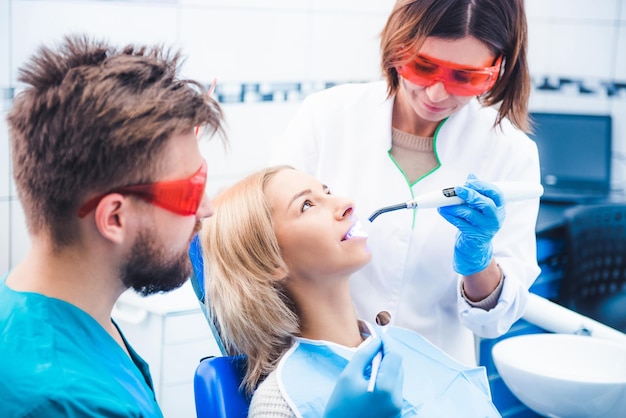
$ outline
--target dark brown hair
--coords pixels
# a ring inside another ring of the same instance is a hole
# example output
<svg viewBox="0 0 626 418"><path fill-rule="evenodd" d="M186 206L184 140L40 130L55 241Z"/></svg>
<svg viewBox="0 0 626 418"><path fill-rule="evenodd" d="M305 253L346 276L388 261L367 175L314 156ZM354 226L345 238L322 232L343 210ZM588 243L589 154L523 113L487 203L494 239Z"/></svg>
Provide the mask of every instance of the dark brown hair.
<svg viewBox="0 0 626 418"><path fill-rule="evenodd" d="M524 131L529 132L528 109L528 101L530 93L530 78L527 61L527 25L523 0L397 0L381 36L382 70L387 80L389 97L397 92L399 80L395 65L403 64L401 53L403 49L409 47L417 52L427 37L434 37L452 40L472 36L486 44L496 56L503 55L503 70L499 78L491 90L480 97L481 102L487 106L499 104L496 126L505 118L510 119L515 126Z"/></svg>
<svg viewBox="0 0 626 418"><path fill-rule="evenodd" d="M56 249L74 242L78 208L87 196L119 186L155 181L160 157L168 140L174 135L190 133L197 126L208 126L210 135L218 132L225 141L222 111L217 103L207 95L203 85L195 81L178 79L177 75L182 59L179 51L171 51L159 46L143 46L131 45L118 49L102 41L92 40L83 35L66 36L57 50L43 46L20 71L18 80L26 84L25 88L15 99L8 116L14 178L31 235L47 230Z"/></svg>

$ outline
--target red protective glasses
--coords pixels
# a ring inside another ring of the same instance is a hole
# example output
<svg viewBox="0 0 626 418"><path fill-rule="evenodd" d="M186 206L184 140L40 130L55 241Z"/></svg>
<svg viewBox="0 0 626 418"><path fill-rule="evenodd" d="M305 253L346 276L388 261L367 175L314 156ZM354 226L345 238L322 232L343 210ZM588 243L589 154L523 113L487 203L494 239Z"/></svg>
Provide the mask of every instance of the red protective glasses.
<svg viewBox="0 0 626 418"><path fill-rule="evenodd" d="M158 182L149 184L133 185L116 188L90 199L79 209L78 216L82 218L88 213L96 208L101 199L107 195L114 193L134 195L149 203L183 216L192 215L196 213L204 195L205 188L207 177L207 164L204 160L198 171L189 178L180 180Z"/></svg>
<svg viewBox="0 0 626 418"><path fill-rule="evenodd" d="M502 61L502 56L500 55L493 66L480 68L464 66L450 62L437 59L423 55L418 55L413 61L405 65L396 67L399 74L404 78L410 82L421 86L428 87L439 81L443 83L449 94L461 96L478 96L490 90L495 83L499 75Z"/></svg>

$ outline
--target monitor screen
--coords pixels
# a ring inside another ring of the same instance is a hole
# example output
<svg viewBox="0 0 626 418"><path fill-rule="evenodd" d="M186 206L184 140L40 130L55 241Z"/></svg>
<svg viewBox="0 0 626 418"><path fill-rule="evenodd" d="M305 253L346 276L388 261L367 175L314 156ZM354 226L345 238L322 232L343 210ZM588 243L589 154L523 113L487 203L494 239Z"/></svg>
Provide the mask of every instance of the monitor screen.
<svg viewBox="0 0 626 418"><path fill-rule="evenodd" d="M611 184L611 160L612 126L611 116L605 115L564 114L552 113L540 113L536 112L530 114L534 125L534 133L529 136L537 143L540 158L541 174L542 183L545 189L544 198L549 199L552 195L567 194L584 199L588 194L591 198L596 193L609 193Z"/></svg>

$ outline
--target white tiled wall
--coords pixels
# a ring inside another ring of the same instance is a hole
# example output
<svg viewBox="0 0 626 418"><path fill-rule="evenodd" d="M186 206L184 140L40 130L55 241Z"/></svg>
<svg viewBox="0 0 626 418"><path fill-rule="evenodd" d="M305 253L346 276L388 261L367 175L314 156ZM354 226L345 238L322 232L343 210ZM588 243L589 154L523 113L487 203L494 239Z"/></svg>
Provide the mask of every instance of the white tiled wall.
<svg viewBox="0 0 626 418"><path fill-rule="evenodd" d="M586 0L526 0L529 22L529 56L531 72L536 88L546 76L551 84L558 84L559 78L571 79L576 82L564 86L557 92L533 89L530 105L531 110L561 112L609 114L613 115L613 147L614 153L612 177L614 188L619 189L626 187L626 161L624 157L626 150L626 87L616 96L608 96L606 84L617 83L626 84L626 3L622 0L609 0L597 2ZM580 94L579 85L589 88L593 93Z"/></svg>
<svg viewBox="0 0 626 418"><path fill-rule="evenodd" d="M8 134L5 111L0 111L0 115L2 115L2 119L0 121L0 202L7 200L9 200L10 192L10 166ZM4 101L0 101L1 106ZM6 231L3 227L1 230Z"/></svg>
<svg viewBox="0 0 626 418"><path fill-rule="evenodd" d="M227 104L223 106L226 118L228 134L231 139L228 150L224 148L219 140L214 139L201 144L201 150L207 161L210 181L207 187L207 193L213 195L224 186L256 169L261 169L269 158L270 145L276 138L277 127L289 120L297 108L297 103L289 102L254 102L252 103L239 103Z"/></svg>
<svg viewBox="0 0 626 418"><path fill-rule="evenodd" d="M122 44L131 42L166 43L182 48L188 57L183 67L184 75L209 83L216 78L229 129L231 148L227 154L215 139L201 146L209 162L210 193L263 165L273 141L305 95L333 83L376 79L380 77L378 35L395 0L172 0L110 1L0 0L0 88L17 87L16 70L41 42L54 43L68 32L83 31ZM575 79L594 92L581 95L577 84L566 85L558 92L535 89L531 97L530 110L596 113L610 113L614 116L615 160L614 181L618 187L626 180L626 88L615 96L608 96L606 83L626 83L626 2L622 0L525 0L529 22L529 62L535 88L545 80L558 83L559 78ZM21 259L29 242L21 210L13 189L7 189L8 159L6 129L0 126L0 275Z"/></svg>
<svg viewBox="0 0 626 418"><path fill-rule="evenodd" d="M302 97L331 83L379 79L379 34L395 0L142 0L126 1L64 0L0 0L0 99L18 85L16 71L41 43L56 43L64 34L80 31L120 44L133 43L165 43L181 47L188 57L183 68L185 75L209 83L216 77L219 85L216 93L221 99L226 116L231 149L227 153L216 139L201 145L209 164L209 193L215 193L223 186L264 165L274 140L296 110ZM618 186L626 183L626 87L613 97L607 94L606 83L626 83L626 0L525 0L529 22L529 60L534 87L530 105L531 110L590 113L611 113L614 118L614 183ZM4 101L0 126L0 276L23 259L30 243L20 205L10 179L8 142L4 114L11 102ZM549 83L558 83L561 78L575 79L593 91L589 94L581 94L577 84L567 85L557 92L538 89L545 77Z"/></svg>
<svg viewBox="0 0 626 418"><path fill-rule="evenodd" d="M8 25L8 0L0 0L0 33L2 36L0 39L0 276L4 274L10 264L10 203L11 205L9 150L8 135L5 117L5 108L8 108L10 101L3 98L5 92L9 85L8 40L6 29Z"/></svg>
<svg viewBox="0 0 626 418"><path fill-rule="evenodd" d="M299 80L299 76L307 72L310 65L307 59L308 40L307 35L313 21L307 13L288 10L224 8L220 9L192 7L182 9L180 13L180 33L183 46L189 57L186 72L190 77L202 80L210 80L215 77L221 82L238 81L286 81Z"/></svg>
<svg viewBox="0 0 626 418"><path fill-rule="evenodd" d="M10 78L9 73L10 64L9 55L9 48L10 42L9 38L10 24L10 0L0 0L0 89L8 87ZM2 96L0 93L0 99Z"/></svg>
<svg viewBox="0 0 626 418"><path fill-rule="evenodd" d="M166 43L182 48L187 56L183 69L184 75L209 83L215 77L218 81L218 90L238 98L241 94L241 83L259 84L258 92L251 88L245 95L245 102L223 102L229 132L230 150L226 153L219 141L211 141L201 146L210 166L209 194L215 192L225 185L255 169L262 167L269 156L269 146L298 106L298 101L306 92L322 89L325 81L336 82L373 79L379 77L377 36L392 5L392 0L349 1L295 0L207 0L153 1L0 0L2 15L0 49L0 75L5 81L1 86L20 88L17 82L17 68L25 62L41 43L54 44L65 34L82 31L97 37L103 37L117 44L138 43ZM3 136L0 145L0 198L6 201L0 216L4 246L0 248L0 275L12 268L24 255L29 243L22 211L14 190L9 185L8 151L1 148L7 146L6 129L2 128ZM278 83L303 83L300 93L285 89L286 93L276 92ZM273 101L260 101L260 95L275 92Z"/></svg>
<svg viewBox="0 0 626 418"><path fill-rule="evenodd" d="M12 20L11 33L12 55L12 67L19 67L42 42L49 44L57 43L65 34L76 32L85 32L98 37L103 37L117 44L125 44L129 42L169 43L176 41L177 25L177 5L159 2L89 1L54 1L12 0ZM15 72L12 79L15 81Z"/></svg>
<svg viewBox="0 0 626 418"><path fill-rule="evenodd" d="M117 43L163 43L181 47L188 57L183 67L184 75L209 84L216 77L218 81L216 95L222 101L231 147L227 153L217 139L201 144L209 165L208 193L212 194L249 172L265 165L273 142L297 108L301 98L332 83L379 79L379 34L395 0L100 0L0 0L0 100L14 88L18 89L17 70L42 42L49 44L58 42L64 34L80 31ZM614 118L615 165L613 175L616 187L623 186L626 178L626 87L617 96L608 96L605 86L608 82L626 84L626 0L525 0L529 22L529 61L534 87L530 104L531 110L562 112L611 113ZM22 260L30 244L23 213L10 177L8 140L4 118L11 101L1 101L0 142L0 276ZM556 92L536 89L545 79L557 83L560 78L576 79L594 91L590 94L580 94L578 84L569 85Z"/></svg>
<svg viewBox="0 0 626 418"><path fill-rule="evenodd" d="M349 81L370 80L380 78L379 34L385 23L387 12L383 11L378 13L360 14L321 12L314 15L309 55L311 70L311 80L344 80Z"/></svg>
<svg viewBox="0 0 626 418"><path fill-rule="evenodd" d="M10 238L10 252L9 265L14 266L22 260L30 246L30 238L27 229L23 210L19 201L15 196L10 202L9 224Z"/></svg>
<svg viewBox="0 0 626 418"><path fill-rule="evenodd" d="M615 78L624 81L626 78L626 4L622 7L624 17L622 19L622 24L618 27L617 44L615 58Z"/></svg>
<svg viewBox="0 0 626 418"><path fill-rule="evenodd" d="M0 119L0 228L0 275L4 274L8 268L10 251L9 240L10 239L9 230L10 180L9 152L8 137L5 118L5 112L10 104L9 99L5 100L4 96L8 94L8 89L10 85L10 77L9 73L10 63L9 55L10 47L9 33L10 11L10 0L0 0Z"/></svg>

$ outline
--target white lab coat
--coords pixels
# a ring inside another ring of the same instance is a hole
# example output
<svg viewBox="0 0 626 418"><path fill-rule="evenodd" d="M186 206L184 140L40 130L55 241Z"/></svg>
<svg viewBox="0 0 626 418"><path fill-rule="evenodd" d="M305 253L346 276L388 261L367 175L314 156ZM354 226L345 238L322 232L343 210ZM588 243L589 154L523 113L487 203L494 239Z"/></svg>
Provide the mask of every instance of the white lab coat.
<svg viewBox="0 0 626 418"><path fill-rule="evenodd" d="M499 128L493 128L496 110L482 107L475 99L451 116L440 127L435 136L435 152L441 166L411 185L388 153L391 146L391 122L393 98L388 99L384 81L362 84L348 84L328 89L307 97L277 145L271 164L286 163L309 173L328 185L333 193L354 199L357 214L363 222L378 208L403 202L417 195L464 183L469 172L486 181L523 181L540 182L539 159L535 143L505 120ZM471 307L462 297L459 290L461 277L454 272L452 265L456 229L438 214L436 209L406 210L384 213L368 226L373 261L352 276L351 287L359 318L373 322L378 311L386 310L391 313L393 325L415 330L456 359L468 365L476 364L474 334L491 339L505 333L523 313L527 303L528 289L539 273L536 257L535 228L539 199L507 204L504 224L493 240L495 258L505 274L502 292L496 307L488 311Z"/></svg>

